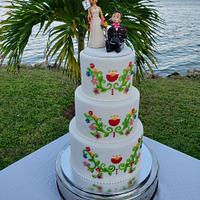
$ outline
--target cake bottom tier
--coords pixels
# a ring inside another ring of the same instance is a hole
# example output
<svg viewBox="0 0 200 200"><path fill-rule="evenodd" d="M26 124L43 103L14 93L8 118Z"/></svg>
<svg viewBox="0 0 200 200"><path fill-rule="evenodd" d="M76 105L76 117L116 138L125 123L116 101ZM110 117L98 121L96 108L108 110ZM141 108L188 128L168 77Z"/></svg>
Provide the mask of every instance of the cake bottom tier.
<svg viewBox="0 0 200 200"><path fill-rule="evenodd" d="M96 183L105 184L109 184L121 182L133 179L137 179L139 175L140 169L140 161L141 163L140 154L142 145L143 127L141 122L139 121L136 133L133 137L128 138L122 142L116 141L112 143L105 143L91 139L86 138L79 133L74 119L70 124L69 130L71 134L71 140L70 138L71 148L71 163L73 171L78 175L88 180Z"/></svg>

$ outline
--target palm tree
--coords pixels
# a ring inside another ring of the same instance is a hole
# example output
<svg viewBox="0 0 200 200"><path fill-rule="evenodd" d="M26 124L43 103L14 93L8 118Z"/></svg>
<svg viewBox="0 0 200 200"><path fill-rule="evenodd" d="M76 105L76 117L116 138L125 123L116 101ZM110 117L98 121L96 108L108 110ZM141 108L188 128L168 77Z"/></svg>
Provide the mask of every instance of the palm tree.
<svg viewBox="0 0 200 200"><path fill-rule="evenodd" d="M84 47L84 42L88 30L88 26L86 18L87 13L82 6L82 0L9 0L9 6L3 6L10 10L7 12L8 18L0 22L0 54L3 60L8 57L8 66L17 66L21 61L22 56L34 26L40 24L38 32L48 33L49 37L46 50L46 55L49 60L54 56L56 57L56 64L64 66L69 77L77 82L80 82L80 57L79 59L80 52ZM111 15L114 10L120 10L123 14L123 25L127 27L128 35L128 45L135 49L136 53L136 71L135 75L138 80L144 74L146 67L151 71L153 71L153 67L155 67L157 62L154 52L155 52L156 39L159 35L160 26L162 23L162 19L160 18L152 0L99 0L98 3L101 7L107 20L110 19ZM78 59L75 58L73 39L76 39L78 43ZM62 22L52 27L52 23L55 22Z"/></svg>

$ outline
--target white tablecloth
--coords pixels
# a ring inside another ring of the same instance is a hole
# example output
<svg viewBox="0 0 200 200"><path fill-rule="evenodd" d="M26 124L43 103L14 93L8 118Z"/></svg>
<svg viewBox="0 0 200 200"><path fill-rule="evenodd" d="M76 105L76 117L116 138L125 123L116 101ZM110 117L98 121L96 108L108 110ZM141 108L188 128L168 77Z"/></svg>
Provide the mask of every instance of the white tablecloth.
<svg viewBox="0 0 200 200"><path fill-rule="evenodd" d="M55 183L55 163L57 155L60 151L68 145L69 136L65 135L19 161L6 168L0 172L0 200L59 200L61 199ZM155 200L200 200L200 161L157 142L145 137L144 140L147 145L154 151L157 156L160 165L159 178L159 184L158 191L155 197Z"/></svg>

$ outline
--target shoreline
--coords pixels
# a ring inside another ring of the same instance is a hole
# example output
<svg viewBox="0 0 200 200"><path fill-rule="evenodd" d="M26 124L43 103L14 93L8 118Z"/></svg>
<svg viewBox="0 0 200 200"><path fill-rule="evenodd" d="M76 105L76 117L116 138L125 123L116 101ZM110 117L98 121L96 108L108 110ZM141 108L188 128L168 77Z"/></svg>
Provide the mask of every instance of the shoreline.
<svg viewBox="0 0 200 200"><path fill-rule="evenodd" d="M200 68L192 68L187 70L186 74L181 74L180 72L176 71L173 72L168 74L168 75L163 76L156 72L152 73L146 72L146 75L145 73L144 78L150 79L165 78L171 78L178 79L187 77L188 78L193 78L200 77ZM57 70L65 71L65 68L63 68L55 64L50 63L46 62L40 62L42 63L30 64L25 64L23 63L16 67L18 74L20 71L20 69L31 69L29 70L40 69ZM6 64L2 64L1 66L0 64L0 68L8 68L8 65Z"/></svg>

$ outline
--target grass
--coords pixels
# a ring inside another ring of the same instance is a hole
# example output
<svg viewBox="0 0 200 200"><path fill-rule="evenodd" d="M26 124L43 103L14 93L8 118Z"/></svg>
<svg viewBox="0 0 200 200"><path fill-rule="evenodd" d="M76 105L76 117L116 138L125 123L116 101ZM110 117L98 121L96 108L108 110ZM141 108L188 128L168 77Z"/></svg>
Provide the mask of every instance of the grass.
<svg viewBox="0 0 200 200"><path fill-rule="evenodd" d="M144 125L145 135L160 142L176 149L187 154L200 159L200 79L191 79L187 78L177 79L168 79L161 78L159 79L150 79L146 80L137 86L141 93L141 104L140 117Z"/></svg>
<svg viewBox="0 0 200 200"><path fill-rule="evenodd" d="M64 117L65 110L73 103L74 99L73 94L74 88L61 72L56 72L45 70L22 70L20 74L16 75L9 73L4 69L0 69L0 169L1 169L50 142L59 137L68 131L68 126L69 120Z"/></svg>
<svg viewBox="0 0 200 200"><path fill-rule="evenodd" d="M16 74L8 73L4 68L0 68L0 170L12 163L25 156L66 133L68 130L68 126L70 119L66 114L68 109L70 110L74 100L74 87L61 72L52 71L37 69L33 70L23 69L20 74ZM158 79L147 79L140 84L136 84L141 93L140 117L144 125L145 135L167 145L200 159L200 79L164 79L160 78Z"/></svg>

